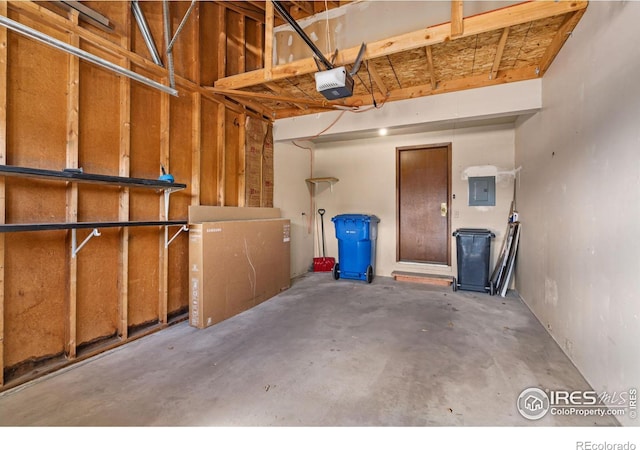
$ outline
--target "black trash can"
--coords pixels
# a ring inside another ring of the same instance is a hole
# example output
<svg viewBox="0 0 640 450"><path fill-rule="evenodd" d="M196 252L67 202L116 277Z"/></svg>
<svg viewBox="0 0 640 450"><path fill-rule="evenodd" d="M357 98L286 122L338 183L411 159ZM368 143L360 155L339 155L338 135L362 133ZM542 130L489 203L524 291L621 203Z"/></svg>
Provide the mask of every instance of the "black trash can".
<svg viewBox="0 0 640 450"><path fill-rule="evenodd" d="M464 228L455 231L452 235L456 237L457 251L457 258L458 276L454 283L454 290L457 289L482 292L489 292L493 295L489 284L490 268L491 239L495 237L494 233L486 229Z"/></svg>

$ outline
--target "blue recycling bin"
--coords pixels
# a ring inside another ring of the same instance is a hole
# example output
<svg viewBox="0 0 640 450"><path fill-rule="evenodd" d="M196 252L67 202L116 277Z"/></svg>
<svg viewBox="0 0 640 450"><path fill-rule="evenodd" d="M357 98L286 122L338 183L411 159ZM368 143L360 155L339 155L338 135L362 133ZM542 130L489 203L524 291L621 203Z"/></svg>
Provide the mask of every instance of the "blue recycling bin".
<svg viewBox="0 0 640 450"><path fill-rule="evenodd" d="M362 280L371 283L375 272L375 262L377 231L377 226L379 222L379 218L373 215L355 214L343 214L331 218L335 225L336 237L338 241L338 261L334 266L332 273L336 280L340 278Z"/></svg>

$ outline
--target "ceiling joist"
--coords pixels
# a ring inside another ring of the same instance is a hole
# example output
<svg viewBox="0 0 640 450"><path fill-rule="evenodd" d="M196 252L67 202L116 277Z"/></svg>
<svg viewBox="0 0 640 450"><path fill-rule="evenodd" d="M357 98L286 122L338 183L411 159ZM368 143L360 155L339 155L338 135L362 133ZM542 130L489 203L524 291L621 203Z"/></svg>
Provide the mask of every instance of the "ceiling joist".
<svg viewBox="0 0 640 450"><path fill-rule="evenodd" d="M437 86L437 81L435 76L433 60L432 49L429 45L427 48L426 46L426 55L427 59L428 69L430 76L431 86L433 90L435 90Z"/></svg>
<svg viewBox="0 0 640 450"><path fill-rule="evenodd" d="M460 38L472 36L550 17L586 9L588 1L564 2L535 1L529 2L463 19L464 25L464 31ZM424 29L408 33L389 39L382 40L367 44L365 59L372 59L418 48L442 43L451 39L451 26L449 22ZM300 75L313 73L318 70L314 58L307 58L298 61L273 67L270 80L266 79L264 69L257 70L228 77L219 80L215 83L216 87L227 89L238 89L263 83L267 81L277 80ZM357 46L339 52L337 64L353 64L361 47Z"/></svg>
<svg viewBox="0 0 640 450"><path fill-rule="evenodd" d="M493 79L496 77L503 55L509 33L509 29L507 26L503 31L499 42L491 71L489 78Z"/></svg>
<svg viewBox="0 0 640 450"><path fill-rule="evenodd" d="M554 39L548 47L540 63L540 73L544 74L563 45L570 35L572 31L585 13L586 9L581 9L568 16L556 34Z"/></svg>
<svg viewBox="0 0 640 450"><path fill-rule="evenodd" d="M453 38L462 36L464 31L463 14L463 0L455 0L451 2L451 37Z"/></svg>

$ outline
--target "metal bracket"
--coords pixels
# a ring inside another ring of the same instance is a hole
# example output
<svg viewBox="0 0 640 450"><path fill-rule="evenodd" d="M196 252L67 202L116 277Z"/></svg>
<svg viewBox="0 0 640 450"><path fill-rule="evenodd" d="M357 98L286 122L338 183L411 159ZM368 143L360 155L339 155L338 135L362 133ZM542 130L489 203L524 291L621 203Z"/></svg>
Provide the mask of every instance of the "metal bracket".
<svg viewBox="0 0 640 450"><path fill-rule="evenodd" d="M168 232L169 226L165 226L165 248L169 248L168 247L178 236L181 232L185 231L185 232L189 230L188 225L181 225L179 230L169 239L168 236Z"/></svg>
<svg viewBox="0 0 640 450"><path fill-rule="evenodd" d="M77 245L77 231L75 228L71 230L72 232L72 258L74 258L77 254L82 248L82 247L86 245L91 238L95 236L102 236L97 228L94 228L92 232L88 235L80 245Z"/></svg>
<svg viewBox="0 0 640 450"><path fill-rule="evenodd" d="M169 235L168 231L170 224L165 227L165 248L167 248L178 236L182 231L188 231L189 229L187 225L181 225L179 230L169 239ZM168 189L164 189L164 219L168 221L169 215L169 206L170 194L175 191L170 188L166 188Z"/></svg>

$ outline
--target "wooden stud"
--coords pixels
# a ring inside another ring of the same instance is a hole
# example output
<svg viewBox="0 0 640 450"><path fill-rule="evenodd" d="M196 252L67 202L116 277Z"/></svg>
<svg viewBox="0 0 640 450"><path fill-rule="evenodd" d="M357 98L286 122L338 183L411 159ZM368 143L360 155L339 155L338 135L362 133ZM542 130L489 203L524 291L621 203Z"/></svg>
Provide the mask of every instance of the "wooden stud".
<svg viewBox="0 0 640 450"><path fill-rule="evenodd" d="M480 15L469 17L464 20L464 31L460 37L468 37L517 25L585 9L589 3L583 1L563 2L533 1L519 4ZM445 42L450 39L450 24L446 23L367 44L367 59L373 59L404 51L432 45ZM228 89L236 89L252 86L273 80L277 80L317 72L317 67L313 58L307 58L293 62L273 67L271 77L267 79L264 69L228 77L217 81L214 87ZM358 46L343 50L339 54L337 63L343 65L353 64L361 47Z"/></svg>
<svg viewBox="0 0 640 450"><path fill-rule="evenodd" d="M489 78L494 79L497 75L502 58L503 54L505 48L509 33L509 27L506 27L503 31L499 41L497 49L492 68L490 74Z"/></svg>
<svg viewBox="0 0 640 450"><path fill-rule="evenodd" d="M462 36L464 31L463 10L463 0L451 0L451 37L457 37Z"/></svg>
<svg viewBox="0 0 640 450"><path fill-rule="evenodd" d="M130 177L131 116L131 105L130 78L120 77L120 109L119 113L120 122L119 176ZM119 303L118 334L122 340L128 340L128 315L129 251L129 227L122 227L120 235L118 282L119 286ZM119 193L119 204L118 221L130 221L130 191L128 187L124 187ZM130 32L121 38L121 45L129 51L130 45ZM126 13L125 30L132 30L130 14ZM130 64L128 58L122 58L121 65L130 70Z"/></svg>
<svg viewBox="0 0 640 450"><path fill-rule="evenodd" d="M238 171L237 175L238 185L238 198L237 207L244 207L246 204L246 120L247 118L245 114L239 116L240 123L238 129L239 136L238 141Z"/></svg>
<svg viewBox="0 0 640 450"><path fill-rule="evenodd" d="M201 85L200 44L199 46L200 38L200 2L197 2L191 14L192 16L192 49L191 60L189 64L192 70L192 78L196 84Z"/></svg>
<svg viewBox="0 0 640 450"><path fill-rule="evenodd" d="M548 47L539 64L540 72L539 76L542 77L546 72L558 53L560 49L571 34L571 30L573 30L582 17L586 10L582 9L575 12L569 15L559 29L550 45Z"/></svg>
<svg viewBox="0 0 640 450"><path fill-rule="evenodd" d="M0 27L0 164L6 165L7 159L7 72L8 34L6 27ZM5 234L0 235L0 387L4 385L4 314L5 292ZM6 207L5 178L0 176L0 224L6 223ZM7 2L3 0L0 3L0 15L7 16Z"/></svg>
<svg viewBox="0 0 640 450"><path fill-rule="evenodd" d="M235 3L231 1L217 1L215 2L226 8L239 14L243 17L248 17L254 20L262 23L265 19L263 15L257 11L248 8L244 8L239 6Z"/></svg>
<svg viewBox="0 0 640 450"><path fill-rule="evenodd" d="M226 8L222 4L218 3L219 7L219 13L217 19L217 25L219 33L218 37L217 46L218 75L217 79L222 79L227 76L226 61L227 38L226 25Z"/></svg>
<svg viewBox="0 0 640 450"><path fill-rule="evenodd" d="M66 168L77 168L79 155L79 92L80 62L78 57L69 54L67 97L67 133ZM71 257L71 232L68 232L68 273L67 324L65 332L65 353L69 359L74 359L77 354L76 348L77 326L77 257ZM74 222L78 221L78 188L77 183L68 183L66 197L66 222ZM79 47L79 39L77 35L71 34L69 43L74 46ZM70 16L73 23L77 24L79 19L79 13L72 9Z"/></svg>
<svg viewBox="0 0 640 450"><path fill-rule="evenodd" d="M202 101L201 94L197 93L192 93L192 161L191 192L191 205L197 206L200 205L201 165L202 146L201 141L201 103Z"/></svg>
<svg viewBox="0 0 640 450"><path fill-rule="evenodd" d="M430 80L432 89L435 90L437 86L437 81L435 76L433 60L432 50L431 46L427 46L426 49L426 54L428 66L428 70L430 75Z"/></svg>
<svg viewBox="0 0 640 450"><path fill-rule="evenodd" d="M247 48L246 39L246 20L244 15L241 15L239 20L238 27L239 35L235 37L237 38L239 43L238 46L239 53L238 57L239 65L239 69L240 73L246 72L246 46Z"/></svg>
<svg viewBox="0 0 640 450"><path fill-rule="evenodd" d="M264 79L269 82L272 78L273 60L273 44L274 34L273 30L274 22L274 7L271 0L266 0L265 21L264 55Z"/></svg>
<svg viewBox="0 0 640 450"><path fill-rule="evenodd" d="M164 229L159 234L159 272L160 276L159 285L159 291L158 319L161 324L167 324L168 294L168 250L163 243L165 242ZM170 162L170 98L169 94L161 93L160 131L161 135L160 140L160 163L164 166L168 173L170 173L169 160ZM170 212L165 208L164 195L160 195L160 220L169 220ZM165 78L165 82L169 82Z"/></svg>
<svg viewBox="0 0 640 450"><path fill-rule="evenodd" d="M226 109L224 104L218 104L217 125L217 132L216 136L217 142L216 148L218 159L217 172L218 200L218 206L225 206L225 171L226 135Z"/></svg>
<svg viewBox="0 0 640 450"><path fill-rule="evenodd" d="M264 56L265 58L264 49L264 35L263 26L260 22L256 22L255 26L256 28L255 33L256 37L257 57L257 63L259 67L264 67Z"/></svg>

